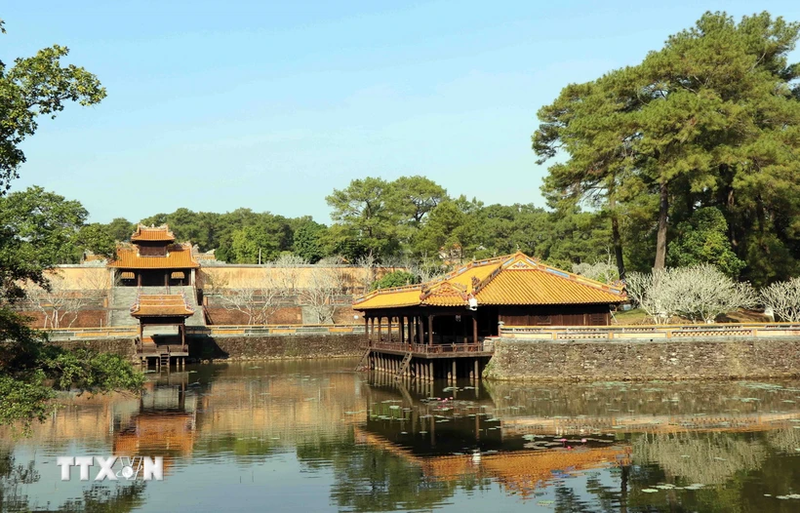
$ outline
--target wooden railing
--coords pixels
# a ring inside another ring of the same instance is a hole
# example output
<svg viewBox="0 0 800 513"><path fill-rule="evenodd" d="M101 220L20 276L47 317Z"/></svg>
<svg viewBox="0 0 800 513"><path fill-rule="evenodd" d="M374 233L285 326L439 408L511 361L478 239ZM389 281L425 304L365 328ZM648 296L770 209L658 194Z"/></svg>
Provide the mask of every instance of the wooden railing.
<svg viewBox="0 0 800 513"><path fill-rule="evenodd" d="M469 353L488 352L492 351L493 345L491 341L487 342L469 343L435 344L431 345L423 344L412 344L396 342L380 342L374 341L369 343L369 347L375 349L380 349L428 354L448 354Z"/></svg>
<svg viewBox="0 0 800 513"><path fill-rule="evenodd" d="M674 339L708 337L740 337L761 338L765 337L800 336L800 323L743 323L741 324L700 324L678 325L642 325L620 326L565 326L561 327L521 326L504 326L500 328L500 336L506 338L556 340L607 340L644 339Z"/></svg>

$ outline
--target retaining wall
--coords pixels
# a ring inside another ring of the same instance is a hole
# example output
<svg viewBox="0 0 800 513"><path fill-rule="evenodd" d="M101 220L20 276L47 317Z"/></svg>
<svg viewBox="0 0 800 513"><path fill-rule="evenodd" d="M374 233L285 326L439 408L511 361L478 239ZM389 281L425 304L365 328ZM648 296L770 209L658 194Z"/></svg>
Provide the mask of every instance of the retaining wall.
<svg viewBox="0 0 800 513"><path fill-rule="evenodd" d="M134 358L135 352L135 341L133 337L119 337L115 338L107 337L108 338L86 339L60 340L53 340L52 343L66 349L84 348L102 352L117 354L121 356Z"/></svg>
<svg viewBox="0 0 800 513"><path fill-rule="evenodd" d="M310 359L318 358L359 357L365 351L359 347L364 341L364 334L299 334L297 335L253 336L193 336L188 338L190 357L205 360L219 359L234 360L283 359L296 358Z"/></svg>
<svg viewBox="0 0 800 513"><path fill-rule="evenodd" d="M602 341L569 340L559 341L496 339L495 353L483 374L488 379L511 381L593 381L719 379L800 377L800 337L782 337L778 338L701 338L688 340Z"/></svg>
<svg viewBox="0 0 800 513"><path fill-rule="evenodd" d="M336 358L341 357L361 357L365 351L359 347L364 341L363 334L346 334L263 335L249 336L234 335L230 336L192 336L187 338L190 357L203 360L236 360ZM129 337L109 338L61 340L51 342L65 348L87 348L102 352L107 352L133 358L136 354L134 338Z"/></svg>

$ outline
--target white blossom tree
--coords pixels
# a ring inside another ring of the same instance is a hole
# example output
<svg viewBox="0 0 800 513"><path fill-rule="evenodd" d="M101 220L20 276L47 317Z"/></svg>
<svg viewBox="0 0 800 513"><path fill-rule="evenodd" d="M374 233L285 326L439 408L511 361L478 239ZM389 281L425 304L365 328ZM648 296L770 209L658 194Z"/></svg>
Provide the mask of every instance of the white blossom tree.
<svg viewBox="0 0 800 513"><path fill-rule="evenodd" d="M629 296L658 324L668 323L674 317L679 315L692 320L712 323L721 315L735 310L754 306L758 298L749 283L740 283L733 280L711 264L702 264L696 266L680 268L654 269L652 273L630 273L626 281L626 288Z"/></svg>
<svg viewBox="0 0 800 513"><path fill-rule="evenodd" d="M301 267L309 265L309 261L299 256L289 253L283 253L275 261L268 264L276 268L276 275L275 279L287 290L287 294L294 294L296 290Z"/></svg>
<svg viewBox="0 0 800 513"><path fill-rule="evenodd" d="M787 322L800 322L800 278L795 277L787 281L774 283L760 290L760 298L766 308L767 311L771 310L776 319Z"/></svg>
<svg viewBox="0 0 800 513"><path fill-rule="evenodd" d="M702 321L708 323L712 323L721 315L743 308L754 307L758 299L751 285L746 282L736 282L713 265L707 263L690 267L674 269L670 286L674 297L673 302L677 314L694 321Z"/></svg>
<svg viewBox="0 0 800 513"><path fill-rule="evenodd" d="M44 328L69 328L75 323L82 309L100 300L108 289L109 276L106 272L90 273L68 281L62 274L54 273L47 275L48 287L31 284L27 291L27 300L33 309L42 313Z"/></svg>
<svg viewBox="0 0 800 513"><path fill-rule="evenodd" d="M266 271L261 277L248 283L249 287L228 288L223 290L221 296L224 308L231 311L237 311L247 316L247 324L267 324L270 319L280 307L288 292L281 282L270 273Z"/></svg>
<svg viewBox="0 0 800 513"><path fill-rule="evenodd" d="M671 280L672 269L655 269L650 273L643 273L633 272L628 274L626 281L626 290L629 297L652 318L653 322L657 324L667 324L675 314L676 310L674 302L674 290L668 285Z"/></svg>
<svg viewBox="0 0 800 513"><path fill-rule="evenodd" d="M344 285L343 276L336 268L314 266L316 267L311 271L307 285L298 291L303 305L310 310L318 324L332 323L337 308L336 297L341 294Z"/></svg>
<svg viewBox="0 0 800 513"><path fill-rule="evenodd" d="M578 274L587 278L609 284L613 283L619 279L618 271L616 265L609 262L599 262L599 261L592 264L586 262L572 265L572 271L574 274Z"/></svg>

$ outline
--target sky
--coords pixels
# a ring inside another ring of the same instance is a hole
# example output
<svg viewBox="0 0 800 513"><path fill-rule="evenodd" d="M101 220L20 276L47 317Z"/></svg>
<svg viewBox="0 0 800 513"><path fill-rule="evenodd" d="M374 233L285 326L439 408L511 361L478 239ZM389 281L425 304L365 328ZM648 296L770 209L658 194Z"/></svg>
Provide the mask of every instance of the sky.
<svg viewBox="0 0 800 513"><path fill-rule="evenodd" d="M41 118L37 133L22 144L27 158L11 191L35 184L82 203L90 212L90 222L107 222L121 216L131 221L184 207L197 211L227 212L241 207L292 217L311 215L319 222L331 223L325 197L356 179L374 175L391 181L400 176L423 175L445 187L450 195L474 197L488 204L532 203L545 206L539 190L548 165L538 166L529 139L538 126L537 110L553 101L566 84L592 80L613 69L639 63L648 51L660 49L668 36L693 25L703 12L723 10L736 18L762 10L800 22L800 1L532 1L243 1L26 1L17 0L0 5L8 34L0 36L0 60L8 62L54 44L70 47L68 61L95 73L109 92L105 101L88 109L72 104L54 120Z"/></svg>

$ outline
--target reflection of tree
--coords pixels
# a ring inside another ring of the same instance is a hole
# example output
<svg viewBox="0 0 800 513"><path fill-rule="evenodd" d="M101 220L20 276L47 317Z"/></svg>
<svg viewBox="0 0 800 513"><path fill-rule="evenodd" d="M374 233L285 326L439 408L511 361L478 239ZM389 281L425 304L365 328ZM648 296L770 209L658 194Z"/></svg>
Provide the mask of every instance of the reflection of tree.
<svg viewBox="0 0 800 513"><path fill-rule="evenodd" d="M352 438L346 441L321 439L317 443L300 445L297 449L297 457L305 465L319 469L321 462L330 462L335 478L331 494L339 508L360 512L365 511L383 511L429 509L451 496L460 485L469 490L477 485L475 480L466 478L464 483L427 479L420 468L410 464L399 456L365 445L356 445Z"/></svg>
<svg viewBox="0 0 800 513"><path fill-rule="evenodd" d="M68 500L57 509L62 512L91 512L95 513L108 512L128 512L140 507L144 504L145 482L132 482L124 485L109 487L96 485L84 490L82 498ZM29 503L29 498L20 492L20 486L34 483L40 480L40 475L34 468L34 461L30 461L27 465L16 464L15 459L8 450L0 449L0 511L29 511L33 509Z"/></svg>
<svg viewBox="0 0 800 513"><path fill-rule="evenodd" d="M588 477L586 486L588 491L594 495L599 503L601 511L608 512L612 512L618 509L624 512L627 498L627 475L629 471L629 467L610 468L609 472L615 479L619 473L620 483L620 487L611 486L604 484L599 477L599 472Z"/></svg>
<svg viewBox="0 0 800 513"><path fill-rule="evenodd" d="M27 496L23 495L20 490L20 485L29 484L38 481L40 477L38 472L34 468L34 463L32 460L27 466L21 465L17 465L13 456L6 450L0 448L0 511L27 511Z"/></svg>
<svg viewBox="0 0 800 513"><path fill-rule="evenodd" d="M146 483L137 481L129 484L113 487L109 487L94 485L83 492L83 498L68 500L60 507L58 511L71 513L84 512L100 513L104 512L115 513L129 512L144 505L145 501L143 494Z"/></svg>
<svg viewBox="0 0 800 513"><path fill-rule="evenodd" d="M770 446L778 451L783 453L794 454L796 449L800 448L800 429L778 429L768 433L767 440Z"/></svg>
<svg viewBox="0 0 800 513"><path fill-rule="evenodd" d="M668 475L681 477L691 483L718 484L724 483L736 473L740 471L753 470L760 468L766 456L766 451L762 445L747 439L730 434L709 432L694 434L685 433L646 435L637 438L634 442L633 458L635 463L658 463Z"/></svg>
<svg viewBox="0 0 800 513"><path fill-rule="evenodd" d="M572 488L564 486L558 486L555 491L555 513L593 512L598 511L585 503L575 492Z"/></svg>

